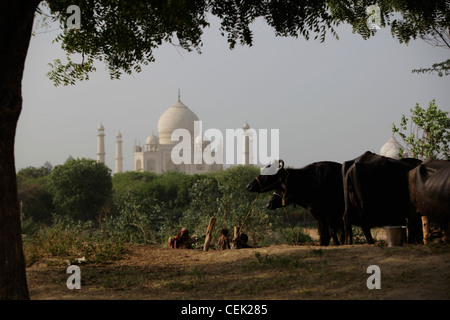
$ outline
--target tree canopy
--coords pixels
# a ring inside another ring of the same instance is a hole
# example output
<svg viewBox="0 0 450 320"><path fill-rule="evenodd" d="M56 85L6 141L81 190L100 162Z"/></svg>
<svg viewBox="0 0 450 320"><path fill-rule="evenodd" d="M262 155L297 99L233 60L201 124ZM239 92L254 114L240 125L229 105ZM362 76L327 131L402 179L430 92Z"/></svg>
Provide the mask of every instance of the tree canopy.
<svg viewBox="0 0 450 320"><path fill-rule="evenodd" d="M411 118L409 134L407 134L408 128L408 123L409 119L403 114L398 128L394 123L392 129L393 133L398 133L406 144L406 148L411 157L422 159L430 158L437 159L450 159L450 119L448 111L443 111L438 108L434 100L429 103L429 107L426 109L421 108L418 103L411 111ZM400 150L401 155L404 150Z"/></svg>
<svg viewBox="0 0 450 320"><path fill-rule="evenodd" d="M49 187L53 196L53 201L58 213L65 214L83 220L94 220L97 216L99 211L112 196L112 187L111 170L102 163L89 159L79 159L68 161L63 165L56 166L49 177Z"/></svg>
<svg viewBox="0 0 450 320"><path fill-rule="evenodd" d="M27 219L30 218L38 222L51 222L51 214L54 209L52 200L52 196L49 191L47 186L48 182L48 178L52 170L52 165L47 161L44 166L38 167L27 167L18 171L17 176L18 194L22 209L23 219Z"/></svg>
<svg viewBox="0 0 450 320"><path fill-rule="evenodd" d="M209 26L208 17L217 16L221 22L220 33L226 37L231 50L238 44L251 46L253 41L251 25L257 18L264 19L274 31L276 36L314 38L324 42L328 31L334 37L339 38L335 28L340 24L350 24L365 40L377 32L367 22L370 15L376 14L379 27L390 26L392 35L401 43L407 43L412 39L436 40L439 44L450 48L449 34L450 12L448 1L408 1L404 0L360 1L326 1L308 0L304 1L206 0L189 0L169 1L165 0L147 1L129 0L113 1L91 0L46 0L52 18L60 22L63 31L54 40L60 43L67 55L67 61L56 60L51 64L52 70L47 74L55 85L66 84L73 84L78 80L88 80L90 73L95 71L94 60L105 62L111 78L118 78L124 73L140 72L143 66L155 61L153 51L163 43L168 42L185 50L201 52L203 29ZM80 28L69 28L66 21L73 18L73 11L67 10L71 4L80 7ZM369 8L376 8L376 12L370 12Z"/></svg>

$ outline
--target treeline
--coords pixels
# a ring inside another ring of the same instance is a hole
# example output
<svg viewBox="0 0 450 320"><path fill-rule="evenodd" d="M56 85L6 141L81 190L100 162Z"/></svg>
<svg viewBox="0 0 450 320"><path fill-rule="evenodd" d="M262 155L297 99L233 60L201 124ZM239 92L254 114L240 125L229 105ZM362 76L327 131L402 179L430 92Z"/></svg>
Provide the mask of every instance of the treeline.
<svg viewBox="0 0 450 320"><path fill-rule="evenodd" d="M111 175L111 171L104 164L88 159L73 159L53 168L47 163L40 168L30 167L20 170L17 174L18 190L23 216L23 233L30 234L55 225L68 227L81 226L95 230L105 239L130 243L165 245L169 236L176 235L182 227L188 228L191 235L196 234L199 239L198 245L202 245L209 220L213 215L216 219L215 231L212 243L216 241L220 229L227 228L232 232L234 226L240 225L249 211L256 195L246 191L245 185L259 174L259 168L248 166L235 166L219 172L197 175L189 175L174 171L158 174L146 172L128 172ZM291 225L286 218L286 212L282 209L270 212L265 206L272 193L260 194L252 211L245 223L243 231L248 234L251 245L264 245L276 243L293 243L294 239L291 227L298 227L293 231L298 234L300 222L315 226L315 222L303 208L288 207Z"/></svg>

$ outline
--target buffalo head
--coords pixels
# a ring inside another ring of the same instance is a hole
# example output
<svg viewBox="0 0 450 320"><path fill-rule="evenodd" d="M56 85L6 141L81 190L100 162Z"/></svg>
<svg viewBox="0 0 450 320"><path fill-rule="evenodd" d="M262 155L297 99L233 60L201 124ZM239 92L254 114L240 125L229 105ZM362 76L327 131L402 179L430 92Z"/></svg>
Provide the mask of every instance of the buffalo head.
<svg viewBox="0 0 450 320"><path fill-rule="evenodd" d="M256 192L260 193L276 189L284 189L284 179L286 175L286 169L284 169L284 160L278 160L278 167L275 162L274 162L263 168L261 168L261 174L257 177L252 180L246 187L247 190L251 192Z"/></svg>
<svg viewBox="0 0 450 320"><path fill-rule="evenodd" d="M275 192L274 192L271 199L269 201L266 205L266 208L270 210L274 210L278 208L285 207L287 204L285 195Z"/></svg>

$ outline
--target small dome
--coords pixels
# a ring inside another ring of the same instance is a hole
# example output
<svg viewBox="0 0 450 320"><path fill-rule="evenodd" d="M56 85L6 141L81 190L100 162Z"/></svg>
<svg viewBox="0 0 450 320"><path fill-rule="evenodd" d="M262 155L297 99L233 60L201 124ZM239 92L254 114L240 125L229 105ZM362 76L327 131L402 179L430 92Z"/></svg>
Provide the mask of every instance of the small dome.
<svg viewBox="0 0 450 320"><path fill-rule="evenodd" d="M248 130L250 127L248 123L246 122L248 121L245 121L242 128L245 130Z"/></svg>
<svg viewBox="0 0 450 320"><path fill-rule="evenodd" d="M99 127L98 125L98 130L104 130L104 128L102 124L100 123Z"/></svg>
<svg viewBox="0 0 450 320"><path fill-rule="evenodd" d="M159 140L161 144L174 144L175 142L171 141L171 136L173 131L177 129L187 129L190 133L192 137L194 133L194 122L199 120L196 114L192 111L178 99L172 106L163 113L159 119L158 124L158 128Z"/></svg>
<svg viewBox="0 0 450 320"><path fill-rule="evenodd" d="M156 144L158 143L158 137L155 135L153 134L148 137L147 136L146 143L147 145Z"/></svg>
<svg viewBox="0 0 450 320"><path fill-rule="evenodd" d="M399 154L400 149L404 150L404 149L398 142L393 135L381 148L380 151L380 155L396 159L400 159ZM405 153L404 151L403 156L407 155L406 151Z"/></svg>
<svg viewBox="0 0 450 320"><path fill-rule="evenodd" d="M116 138L122 138L122 136L119 130L116 135Z"/></svg>

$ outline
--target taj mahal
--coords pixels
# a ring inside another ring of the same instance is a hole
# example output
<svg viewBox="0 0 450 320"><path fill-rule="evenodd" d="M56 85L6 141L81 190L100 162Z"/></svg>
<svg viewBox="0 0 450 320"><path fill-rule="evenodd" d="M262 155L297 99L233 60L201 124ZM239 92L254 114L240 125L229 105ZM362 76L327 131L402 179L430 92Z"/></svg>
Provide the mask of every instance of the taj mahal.
<svg viewBox="0 0 450 320"><path fill-rule="evenodd" d="M140 172L153 172L158 174L172 170L176 170L188 174L199 174L203 173L221 171L223 168L222 162L209 164L204 163L176 164L172 161L171 156L172 150L178 142L170 140L175 129L185 129L190 133L191 139L191 158L194 158L194 151L202 151L210 145L210 141L206 137L202 135L194 137L194 122L199 120L196 114L182 102L178 92L178 100L161 115L157 123L158 135L152 134L147 137L144 145L140 145L136 141L133 147L133 170ZM115 162L115 168L114 173L123 173L122 135L119 131L116 135ZM97 161L105 163L105 139L104 127L101 123L98 127L97 142ZM243 164L249 164L249 143L244 143L242 152ZM246 120L242 127L244 132L250 128Z"/></svg>
<svg viewBox="0 0 450 320"><path fill-rule="evenodd" d="M177 101L164 112L160 117L157 124L158 131L158 135L152 134L147 137L145 141L145 145L141 145L136 142L133 148L133 170L140 172L153 172L158 174L173 170L179 171L188 174L198 174L223 170L223 162L208 164L203 161L200 163L185 163L175 164L171 156L173 148L177 145L178 141L173 141L172 136L173 132L178 129L184 129L188 131L191 137L190 146L190 158L194 160L194 153L197 151L203 152L206 148L210 147L210 141L202 134L195 136L194 123L200 120L195 113L182 102L179 93ZM247 165L255 163L252 155L254 150L249 125L246 120L242 126L243 141L242 148L242 164ZM398 159L400 158L399 152L403 151L403 157L408 157L409 155L396 139L393 134L381 148L379 154L383 156ZM123 172L122 136L120 132L116 133L115 167L114 173L119 173ZM98 127L97 142L97 161L105 163L105 150L104 131L105 129L101 123Z"/></svg>

